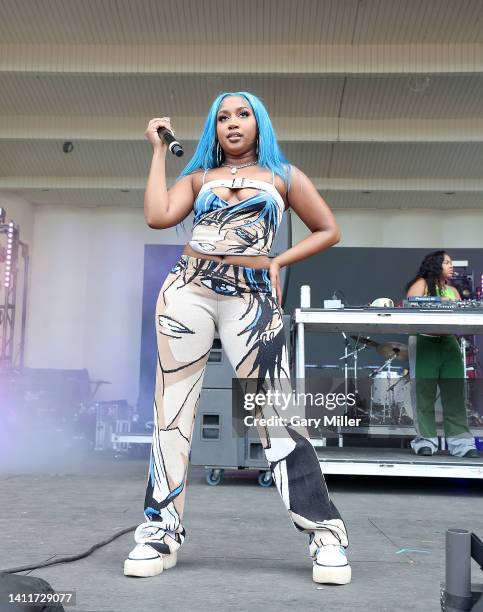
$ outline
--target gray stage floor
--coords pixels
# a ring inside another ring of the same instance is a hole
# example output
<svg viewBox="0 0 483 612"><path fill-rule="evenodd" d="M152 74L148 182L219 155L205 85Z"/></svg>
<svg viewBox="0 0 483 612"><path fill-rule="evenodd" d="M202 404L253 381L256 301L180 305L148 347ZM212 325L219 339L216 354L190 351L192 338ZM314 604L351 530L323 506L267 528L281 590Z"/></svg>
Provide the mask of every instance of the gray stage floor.
<svg viewBox="0 0 483 612"><path fill-rule="evenodd" d="M275 488L263 489L256 484L256 472L228 472L222 484L212 488L205 483L203 468L190 469L185 520L188 533L177 567L151 579L125 578L122 573L122 561L133 544L132 533L123 536L81 561L30 572L49 581L56 590L76 590L77 606L66 609L78 612L90 610L123 612L160 610L179 611L325 610L330 611L439 611L439 585L444 575L444 533L448 527L466 528L483 534L483 493L480 481L339 476L327 477L332 497L346 521L350 536L349 555L353 570L353 582L346 586L319 586L312 582L306 536L294 531ZM43 470L41 474L1 474L0 502L1 508L0 569L80 552L121 529L141 521L147 461L90 457L82 465ZM473 579L481 583L483 576L473 563Z"/></svg>

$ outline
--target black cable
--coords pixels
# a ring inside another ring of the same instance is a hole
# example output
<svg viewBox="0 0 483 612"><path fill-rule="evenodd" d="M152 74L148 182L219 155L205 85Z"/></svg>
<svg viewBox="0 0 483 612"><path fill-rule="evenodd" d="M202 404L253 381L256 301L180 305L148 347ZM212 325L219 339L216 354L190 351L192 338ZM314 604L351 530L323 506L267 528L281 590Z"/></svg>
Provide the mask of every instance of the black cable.
<svg viewBox="0 0 483 612"><path fill-rule="evenodd" d="M34 565L22 566L0 570L0 573L15 573L24 571L37 569L63 563L66 563L76 561L86 557L93 553L97 549L103 547L119 537L136 529L137 525L136 525L117 532L108 538L94 545L86 551L80 554L62 557Z"/></svg>

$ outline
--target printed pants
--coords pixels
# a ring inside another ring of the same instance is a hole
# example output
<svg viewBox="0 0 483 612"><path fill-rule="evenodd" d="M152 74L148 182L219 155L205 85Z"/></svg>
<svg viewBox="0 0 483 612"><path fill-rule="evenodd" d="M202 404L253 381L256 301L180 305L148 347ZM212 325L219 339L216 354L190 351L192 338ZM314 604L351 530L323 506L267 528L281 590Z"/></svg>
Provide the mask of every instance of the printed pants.
<svg viewBox="0 0 483 612"><path fill-rule="evenodd" d="M449 450L453 455L462 456L471 448L475 448L474 439L468 427L465 399L464 372L461 351L455 336L432 336L418 335L409 337L409 356L411 375L415 380L412 396L415 407L415 424L418 436L410 443L415 451L424 446L429 446L434 453L438 448L435 414L435 404L438 385L440 390L443 413L444 430Z"/></svg>
<svg viewBox="0 0 483 612"><path fill-rule="evenodd" d="M197 258L183 254L167 276L160 291L156 308L157 364L154 409L154 428L144 514L149 523L159 528L156 549L167 554L177 550L185 539L185 530L182 524L190 446L194 421L201 391L204 373L216 329L225 352L239 379L262 379L272 385L283 380L290 382L288 360L280 306L272 295L268 271ZM330 498L315 450L300 428L283 427L284 436L267 428L260 433L262 445L276 485L296 529L310 534L311 550L326 544L348 545L345 525Z"/></svg>

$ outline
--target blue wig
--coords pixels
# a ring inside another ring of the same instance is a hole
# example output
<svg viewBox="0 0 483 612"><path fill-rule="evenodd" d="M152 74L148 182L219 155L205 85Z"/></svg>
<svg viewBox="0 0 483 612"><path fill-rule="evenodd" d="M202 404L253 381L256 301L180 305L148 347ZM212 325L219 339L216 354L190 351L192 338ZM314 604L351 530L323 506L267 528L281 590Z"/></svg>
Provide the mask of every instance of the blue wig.
<svg viewBox="0 0 483 612"><path fill-rule="evenodd" d="M262 101L256 95L246 92L226 92L217 96L210 109L198 144L193 156L177 178L182 177L201 169L205 170L219 167L217 156L217 135L216 131L217 119L217 114L224 98L233 96L242 97L248 102L255 116L258 130L258 165L271 170L282 178L287 184L287 190L290 185L290 165L279 148L274 130L268 113Z"/></svg>

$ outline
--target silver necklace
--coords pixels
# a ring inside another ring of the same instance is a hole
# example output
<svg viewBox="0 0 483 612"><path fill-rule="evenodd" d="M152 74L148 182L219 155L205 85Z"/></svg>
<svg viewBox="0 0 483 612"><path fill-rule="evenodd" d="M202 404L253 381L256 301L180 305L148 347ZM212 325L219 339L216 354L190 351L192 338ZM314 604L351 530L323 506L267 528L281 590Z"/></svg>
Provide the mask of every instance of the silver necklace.
<svg viewBox="0 0 483 612"><path fill-rule="evenodd" d="M243 168L259 164L257 159L256 161L244 164L238 166L234 166L227 164L223 163L221 167L228 167L231 169L230 171L234 176L237 172L237 170Z"/></svg>

